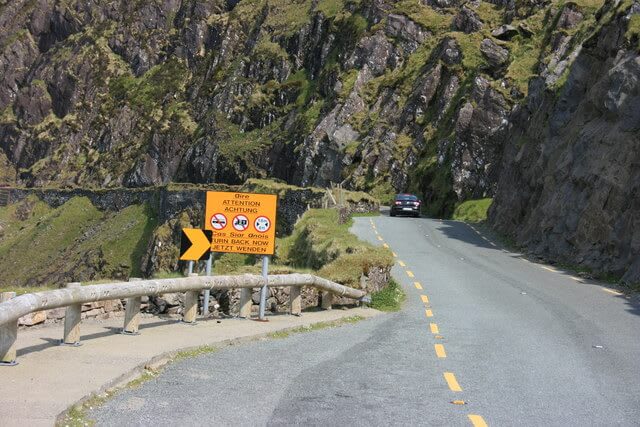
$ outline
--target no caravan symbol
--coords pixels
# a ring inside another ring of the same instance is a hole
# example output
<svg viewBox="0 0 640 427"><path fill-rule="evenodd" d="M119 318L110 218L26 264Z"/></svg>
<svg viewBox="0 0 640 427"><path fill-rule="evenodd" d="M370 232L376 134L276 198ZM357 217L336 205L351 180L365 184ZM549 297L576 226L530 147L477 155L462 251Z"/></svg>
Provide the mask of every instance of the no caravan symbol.
<svg viewBox="0 0 640 427"><path fill-rule="evenodd" d="M247 217L244 215L237 215L233 220L232 226L238 231L243 231L247 229L249 225L249 221Z"/></svg>
<svg viewBox="0 0 640 427"><path fill-rule="evenodd" d="M221 230L225 228L227 224L227 219L225 215L220 213L217 213L212 216L210 221L211 225L214 230Z"/></svg>

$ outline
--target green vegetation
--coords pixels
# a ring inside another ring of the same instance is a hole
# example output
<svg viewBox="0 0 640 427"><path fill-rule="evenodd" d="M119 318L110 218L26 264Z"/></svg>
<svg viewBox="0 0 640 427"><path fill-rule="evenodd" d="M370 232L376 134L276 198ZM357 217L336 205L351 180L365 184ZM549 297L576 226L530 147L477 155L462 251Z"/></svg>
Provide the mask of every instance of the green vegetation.
<svg viewBox="0 0 640 427"><path fill-rule="evenodd" d="M372 267L390 267L393 263L392 255L388 249L376 247L360 240L354 235L349 232L350 223L340 224L338 220L338 212L333 209L312 209L306 213L297 224L292 235L281 240L277 250L276 258L279 263L296 268L316 270L321 277L355 288L360 288L360 280L363 275L367 275Z"/></svg>
<svg viewBox="0 0 640 427"><path fill-rule="evenodd" d="M390 312L393 311L399 311L406 296L400 285L394 280L392 279L387 287L371 295L372 298L371 307L378 310Z"/></svg>
<svg viewBox="0 0 640 427"><path fill-rule="evenodd" d="M355 315L332 321L320 322L309 325L278 331L268 334L269 338L276 339L283 339L295 334L315 331L329 328L338 327L347 324L353 324L365 319L364 317Z"/></svg>
<svg viewBox="0 0 640 427"><path fill-rule="evenodd" d="M156 225L155 214L146 205L133 205L116 212L101 212L86 198L76 196L55 210L33 196L18 203L0 209L0 268L3 272L3 289L21 292L21 287L47 283L51 286L63 285L62 279L71 277L76 281L90 281L99 277L123 279L131 275L140 275L140 262L146 250L149 238Z"/></svg>
<svg viewBox="0 0 640 427"><path fill-rule="evenodd" d="M484 198L486 199L469 200L462 203L457 206L453 214L453 219L461 221L472 222L481 222L487 220L487 212L493 201L493 198Z"/></svg>

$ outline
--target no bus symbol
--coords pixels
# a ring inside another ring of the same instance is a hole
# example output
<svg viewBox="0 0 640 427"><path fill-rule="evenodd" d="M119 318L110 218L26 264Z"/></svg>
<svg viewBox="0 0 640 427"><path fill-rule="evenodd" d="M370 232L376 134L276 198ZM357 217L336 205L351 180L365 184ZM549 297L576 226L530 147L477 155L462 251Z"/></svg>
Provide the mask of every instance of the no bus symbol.
<svg viewBox="0 0 640 427"><path fill-rule="evenodd" d="M233 220L232 224L235 230L239 231L243 231L247 229L249 225L249 221L247 217L244 215L237 215Z"/></svg>
<svg viewBox="0 0 640 427"><path fill-rule="evenodd" d="M271 226L271 222L268 218L263 216L258 216L254 222L254 226L257 231L259 232L263 232L263 233L269 230Z"/></svg>

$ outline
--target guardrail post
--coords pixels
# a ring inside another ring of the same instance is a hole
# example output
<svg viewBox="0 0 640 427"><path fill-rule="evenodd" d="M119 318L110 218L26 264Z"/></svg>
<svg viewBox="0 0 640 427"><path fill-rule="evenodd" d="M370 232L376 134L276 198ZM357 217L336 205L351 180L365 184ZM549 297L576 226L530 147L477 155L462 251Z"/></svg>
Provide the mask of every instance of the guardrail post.
<svg viewBox="0 0 640 427"><path fill-rule="evenodd" d="M140 310L141 302L141 297L132 297L126 299L125 314L124 325L123 329L121 333L125 335L139 335ZM130 278L129 281L131 282L140 281L140 278Z"/></svg>
<svg viewBox="0 0 640 427"><path fill-rule="evenodd" d="M301 316L302 301L301 300L301 286L290 286L290 315Z"/></svg>
<svg viewBox="0 0 640 427"><path fill-rule="evenodd" d="M252 298L252 288L241 288L240 296L240 300L239 317L244 318L251 318Z"/></svg>
<svg viewBox="0 0 640 427"><path fill-rule="evenodd" d="M199 291L187 291L185 294L185 305L183 315L183 323L195 324L196 320L198 304L198 301L200 293ZM189 277L197 276L197 273L190 273Z"/></svg>
<svg viewBox="0 0 640 427"><path fill-rule="evenodd" d="M66 307L64 326L64 334L62 342L61 340L61 345L73 346L77 346L81 345L80 340L80 327L82 308L82 304L76 304ZM80 287L82 283L76 282L66 284L67 288L71 289Z"/></svg>
<svg viewBox="0 0 640 427"><path fill-rule="evenodd" d="M17 320L10 323L0 326L0 366L14 366L18 364L16 360L17 357L16 346L18 327L18 323ZM16 296L16 292L4 292L0 294L0 303L8 301Z"/></svg>
<svg viewBox="0 0 640 427"><path fill-rule="evenodd" d="M333 298L333 294L330 292L325 292L322 292L321 308L327 310L331 310L332 308Z"/></svg>

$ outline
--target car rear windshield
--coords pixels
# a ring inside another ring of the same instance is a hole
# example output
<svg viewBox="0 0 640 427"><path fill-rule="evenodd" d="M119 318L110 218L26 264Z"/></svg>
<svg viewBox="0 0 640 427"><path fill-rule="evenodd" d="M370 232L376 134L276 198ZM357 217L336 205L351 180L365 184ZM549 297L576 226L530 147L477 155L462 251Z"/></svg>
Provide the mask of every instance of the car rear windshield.
<svg viewBox="0 0 640 427"><path fill-rule="evenodd" d="M397 197L396 195L396 200L401 201L416 201L418 200L416 196L412 195L398 195Z"/></svg>

